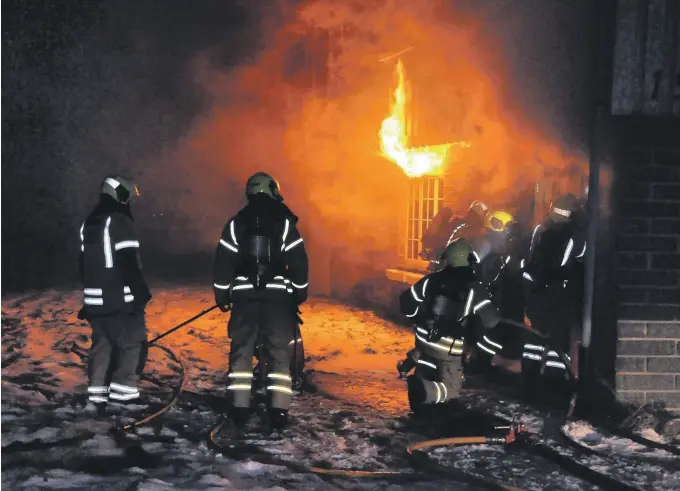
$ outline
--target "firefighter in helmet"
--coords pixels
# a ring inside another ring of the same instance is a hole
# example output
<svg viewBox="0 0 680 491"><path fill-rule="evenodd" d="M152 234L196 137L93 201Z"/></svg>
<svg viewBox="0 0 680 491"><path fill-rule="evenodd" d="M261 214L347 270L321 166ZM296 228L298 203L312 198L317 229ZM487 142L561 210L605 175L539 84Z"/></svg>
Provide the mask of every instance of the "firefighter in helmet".
<svg viewBox="0 0 680 491"><path fill-rule="evenodd" d="M480 262L475 267L479 281L488 289L494 306L500 311L502 318L510 318L521 321L523 317L523 308L518 314L512 312L522 305L522 297L509 287L513 276L521 276L519 269L519 259L512 254L513 236L511 232L514 222L514 216L505 211L497 210L486 214L484 232L471 240L475 258ZM474 343L468 368L474 371L485 371L490 368L493 359L499 360L501 356L508 358L514 357L514 341L516 329L500 323L496 328L485 333Z"/></svg>
<svg viewBox="0 0 680 491"><path fill-rule="evenodd" d="M551 204L547 220L534 229L529 252L526 261L522 266L526 300L526 312L533 328L550 337L551 342L547 343L542 339L530 333L525 334L522 358L522 372L531 387L536 387L536 382L541 372L551 380L550 387L560 387L566 390L570 386L560 383L567 380L567 369L555 350L560 350L566 354L570 352L574 334L578 332L581 312L579 296L582 300L582 282L574 281L578 265L585 253L585 238L581 233L573 217L579 203L573 194L557 197Z"/></svg>
<svg viewBox="0 0 680 491"><path fill-rule="evenodd" d="M409 402L416 415L424 405L441 404L459 396L462 382L462 358L465 341L477 328L490 329L498 323L499 317L486 291L476 279L471 265L472 257L472 247L466 240L458 239L448 245L442 257L445 264L444 268L421 279L400 296L401 312L415 323L415 350L409 352L407 360L397 366L402 377L415 366L415 374L407 377Z"/></svg>
<svg viewBox="0 0 680 491"><path fill-rule="evenodd" d="M430 262L428 266L428 271L436 271L444 265L441 257L447 245L457 239L464 238L469 239L476 236L482 231L484 224L484 220L489 208L485 203L476 200L471 203L464 217L453 217L448 220L448 240L444 239L438 247L434 247L428 255ZM431 240L427 243L431 247ZM422 245L425 246L425 241Z"/></svg>
<svg viewBox="0 0 680 491"><path fill-rule="evenodd" d="M468 238L477 234L484 226L486 216L489 211L489 207L483 201L476 200L471 203L465 216L453 222L452 223L451 235L449 237L448 244L459 238L464 237Z"/></svg>
<svg viewBox="0 0 680 491"><path fill-rule="evenodd" d="M292 388L289 344L297 329L297 308L307 299L308 281L308 260L303 240L297 227L298 219L284 203L277 181L266 173L258 172L247 180L245 192L249 203L226 223L217 247L214 268L214 291L216 303L225 311L231 303L232 309L228 329L231 345L229 357L228 390L230 401L229 416L237 427L244 427L250 416L254 348L259 338L263 344L264 363L267 367L267 389L269 422L272 429L281 429L287 424Z"/></svg>
<svg viewBox="0 0 680 491"><path fill-rule="evenodd" d="M99 201L80 228L81 250L79 257L80 276L83 284L84 305L77 317L88 321L92 330L92 343L88 359L88 400L101 408L108 402L121 404L138 403L140 396L137 383L146 360L146 341L145 308L152 296L142 274L139 253L140 242L134 227L129 203L139 195L138 187L128 178L111 174L101 184Z"/></svg>

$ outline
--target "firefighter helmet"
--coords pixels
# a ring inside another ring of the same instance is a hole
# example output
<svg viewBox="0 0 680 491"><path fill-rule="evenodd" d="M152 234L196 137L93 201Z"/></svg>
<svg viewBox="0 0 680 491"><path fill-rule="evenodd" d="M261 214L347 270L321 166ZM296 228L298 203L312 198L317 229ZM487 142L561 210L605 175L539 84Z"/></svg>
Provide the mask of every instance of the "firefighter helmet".
<svg viewBox="0 0 680 491"><path fill-rule="evenodd" d="M120 176L109 176L104 179L100 188L100 193L108 195L114 198L118 202L122 204L126 204L133 200L140 195L138 187L135 184L131 179Z"/></svg>
<svg viewBox="0 0 680 491"><path fill-rule="evenodd" d="M267 195L279 201L283 201L283 198L280 192L280 187L277 181L271 176L263 172L258 172L250 177L247 181L245 191L246 196L251 196L262 193Z"/></svg>
<svg viewBox="0 0 680 491"><path fill-rule="evenodd" d="M468 211L477 214L481 218L485 217L488 211L488 206L481 201L475 199L471 204Z"/></svg>
<svg viewBox="0 0 680 491"><path fill-rule="evenodd" d="M462 238L449 243L441 257L441 259L445 261L446 265L450 267L465 267L470 265L470 257L473 252L471 244Z"/></svg>
<svg viewBox="0 0 680 491"><path fill-rule="evenodd" d="M485 227L490 230L498 232L502 232L506 231L509 224L513 219L513 217L510 213L503 211L495 211L487 214L485 218Z"/></svg>
<svg viewBox="0 0 680 491"><path fill-rule="evenodd" d="M557 198L551 203L549 215L552 220L556 222L563 222L569 220L578 207L577 198L572 194L567 194Z"/></svg>

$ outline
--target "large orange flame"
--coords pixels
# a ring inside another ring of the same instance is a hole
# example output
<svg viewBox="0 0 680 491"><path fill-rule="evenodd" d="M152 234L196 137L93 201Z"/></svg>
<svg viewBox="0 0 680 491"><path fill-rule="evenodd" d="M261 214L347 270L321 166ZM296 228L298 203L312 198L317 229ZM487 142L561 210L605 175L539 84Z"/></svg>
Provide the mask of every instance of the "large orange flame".
<svg viewBox="0 0 680 491"><path fill-rule="evenodd" d="M381 128L379 132L382 154L400 166L408 177L420 177L426 175L437 175L443 172L451 147L470 147L469 142L456 142L430 146L409 148L406 111L408 93L405 80L403 64L399 59L396 66L397 80L397 86L394 91L391 114L382 121Z"/></svg>

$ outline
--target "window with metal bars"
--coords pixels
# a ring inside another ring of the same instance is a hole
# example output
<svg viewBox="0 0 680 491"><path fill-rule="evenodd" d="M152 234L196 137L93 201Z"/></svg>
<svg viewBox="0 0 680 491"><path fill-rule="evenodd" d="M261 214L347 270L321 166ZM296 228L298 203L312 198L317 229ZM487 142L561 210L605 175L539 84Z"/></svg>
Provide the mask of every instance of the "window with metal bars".
<svg viewBox="0 0 680 491"><path fill-rule="evenodd" d="M436 177L423 177L410 179L409 186L407 236L405 252L406 259L423 259L418 256L422 250L421 238L429 226L432 219L443 205L443 179Z"/></svg>

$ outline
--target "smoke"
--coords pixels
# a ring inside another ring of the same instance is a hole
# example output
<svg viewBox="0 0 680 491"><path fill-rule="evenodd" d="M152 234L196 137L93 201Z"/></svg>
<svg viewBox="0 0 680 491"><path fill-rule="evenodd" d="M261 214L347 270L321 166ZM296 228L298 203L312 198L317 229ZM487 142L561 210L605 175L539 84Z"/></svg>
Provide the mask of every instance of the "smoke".
<svg viewBox="0 0 680 491"><path fill-rule="evenodd" d="M258 171L270 172L280 181L286 201L300 216L313 261L328 263L330 255L344 262L380 268L396 264L405 221L405 198L408 180L396 164L379 155L378 128L390 110L396 60L402 58L413 95L409 110L413 117L412 145L433 145L465 139L472 148L456 150L446 173L447 194L455 197L454 207L464 208L476 198L500 205L515 202L546 173L568 174L583 169L583 147L575 148L558 139L560 131L548 131L541 120L512 98L501 37L491 35L487 17L499 11L445 6L451 2L355 1L320 0L289 5L288 17L280 16L278 25L265 34L265 47L252 62L227 71L213 65L202 55L193 60L195 79L210 99L210 109L179 144L179 160L202 172L199 179L204 201L217 195L226 212L242 203L241 189L248 175ZM234 194L215 195L217 182L228 183ZM577 192L578 179L561 187ZM204 236L205 244L214 244L214 233Z"/></svg>
<svg viewBox="0 0 680 491"><path fill-rule="evenodd" d="M338 0L259 2L240 0L193 3L169 0L161 2L71 2L58 8L39 3L15 5L5 38L3 137L3 231L13 231L3 246L3 259L21 257L12 278L28 278L22 264L32 264L43 279L58 273L46 263L74 270L79 224L97 197L97 186L105 174L118 172L135 177L143 195L134 210L145 248L145 264L165 251L181 258L194 253L212 254L223 223L244 204L243 187L249 174L265 170L279 179L287 203L298 216L310 253L313 286L325 283L333 262L336 280L348 285L376 269L395 266L405 233L407 178L397 165L380 155L379 128L389 112L397 58L402 60L411 89L412 146L468 140L472 147L456 152L448 167L445 185L455 207L464 208L475 198L499 205L517 201L547 171L567 178L571 168L581 169L584 151L583 107L587 102L581 65L588 53L582 36L576 36L588 1L547 3L543 0L473 0L416 2L405 0ZM182 261L172 261L166 269L176 269Z"/></svg>

